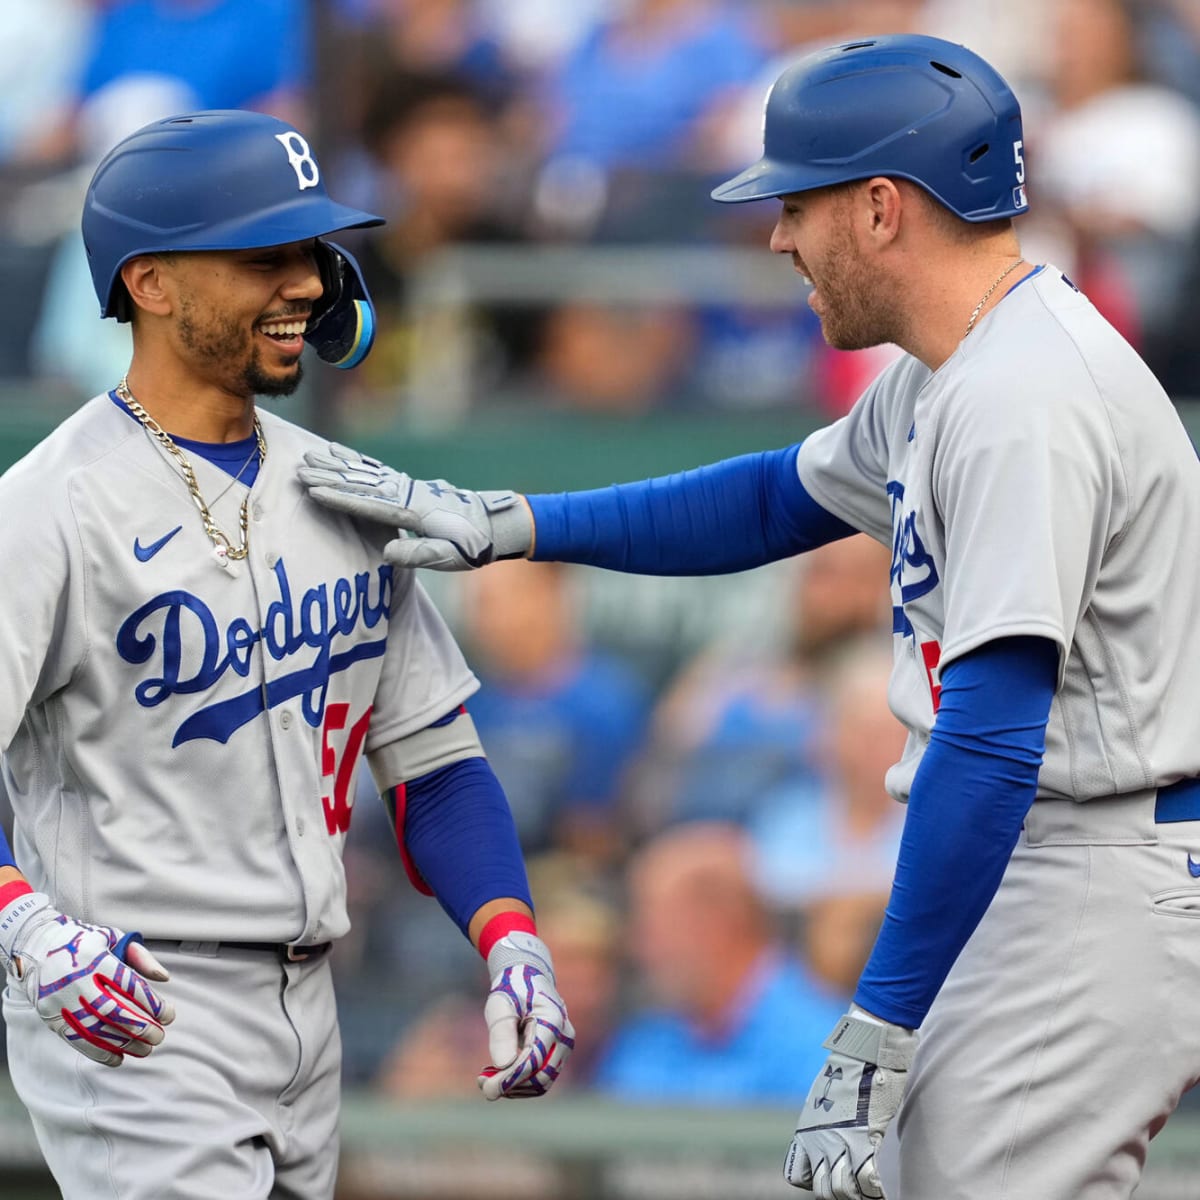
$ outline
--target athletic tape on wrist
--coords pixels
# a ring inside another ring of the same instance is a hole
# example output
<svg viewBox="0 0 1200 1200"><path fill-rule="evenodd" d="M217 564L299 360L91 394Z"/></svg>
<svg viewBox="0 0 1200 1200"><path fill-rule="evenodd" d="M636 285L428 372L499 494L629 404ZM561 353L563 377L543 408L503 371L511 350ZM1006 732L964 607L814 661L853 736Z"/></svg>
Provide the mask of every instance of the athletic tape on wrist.
<svg viewBox="0 0 1200 1200"><path fill-rule="evenodd" d="M495 943L510 932L522 932L537 936L536 924L533 919L525 914L513 911L506 911L498 914L487 921L480 934L478 949L482 957L486 960Z"/></svg>

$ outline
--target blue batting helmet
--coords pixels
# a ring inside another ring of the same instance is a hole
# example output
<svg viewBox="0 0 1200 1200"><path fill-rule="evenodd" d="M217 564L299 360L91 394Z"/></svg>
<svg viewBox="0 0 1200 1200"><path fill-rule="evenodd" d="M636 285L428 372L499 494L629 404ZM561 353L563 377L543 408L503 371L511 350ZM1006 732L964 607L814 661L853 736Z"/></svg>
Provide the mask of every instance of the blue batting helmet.
<svg viewBox="0 0 1200 1200"><path fill-rule="evenodd" d="M305 138L287 123L265 114L238 110L215 110L176 116L151 123L119 142L97 166L83 203L82 232L102 316L121 316L119 274L123 263L140 254L174 251L249 249L307 240L340 230L383 224L383 218L338 204L328 197L317 162Z"/></svg>
<svg viewBox="0 0 1200 1200"><path fill-rule="evenodd" d="M960 45L923 35L896 35L840 44L807 57L783 72L768 94L764 115L764 152L761 160L712 191L713 198L724 203L758 200L876 176L902 177L922 187L956 215L972 223L1016 216L1027 210L1022 124L1018 100L1000 74L979 56Z"/></svg>

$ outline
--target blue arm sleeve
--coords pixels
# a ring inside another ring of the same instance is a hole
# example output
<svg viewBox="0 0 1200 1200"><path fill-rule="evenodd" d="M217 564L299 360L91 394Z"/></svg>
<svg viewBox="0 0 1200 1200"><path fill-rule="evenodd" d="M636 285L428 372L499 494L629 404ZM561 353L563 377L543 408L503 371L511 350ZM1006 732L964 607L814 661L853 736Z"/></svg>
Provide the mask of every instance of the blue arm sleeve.
<svg viewBox="0 0 1200 1200"><path fill-rule="evenodd" d="M16 863L9 843L2 827L0 827L0 868L5 867L16 867Z"/></svg>
<svg viewBox="0 0 1200 1200"><path fill-rule="evenodd" d="M596 490L527 496L536 525L534 560L575 562L631 573L659 575L708 575L741 571L802 552L858 531L820 506L803 487L795 467L799 444L780 450L750 454L673 475Z"/></svg>
<svg viewBox="0 0 1200 1200"><path fill-rule="evenodd" d="M1050 708L1057 681L1058 647L1046 638L1016 637L996 640L948 664L942 676L940 704L931 740L914 777L890 900L876 944L860 980L854 1002L880 1018L913 1029L921 1023L949 971L994 896L1035 796Z"/></svg>
<svg viewBox="0 0 1200 1200"><path fill-rule="evenodd" d="M443 908L465 934L472 916L482 905L493 899L512 897L532 906L523 857L511 811L500 783L485 757L472 757L443 767L404 784L406 793L403 830L397 830L413 862Z"/></svg>

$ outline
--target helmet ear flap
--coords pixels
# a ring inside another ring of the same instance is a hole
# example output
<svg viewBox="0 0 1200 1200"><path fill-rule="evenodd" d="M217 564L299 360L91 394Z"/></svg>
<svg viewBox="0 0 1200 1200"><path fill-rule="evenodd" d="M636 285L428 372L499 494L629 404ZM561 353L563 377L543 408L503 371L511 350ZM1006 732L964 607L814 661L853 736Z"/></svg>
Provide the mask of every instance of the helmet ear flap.
<svg viewBox="0 0 1200 1200"><path fill-rule="evenodd" d="M357 263L349 252L334 243L318 238L315 244L317 265L323 287L322 295L315 304L304 336L322 360L342 369L354 368L365 358L373 343L375 332L375 314L368 290Z"/></svg>

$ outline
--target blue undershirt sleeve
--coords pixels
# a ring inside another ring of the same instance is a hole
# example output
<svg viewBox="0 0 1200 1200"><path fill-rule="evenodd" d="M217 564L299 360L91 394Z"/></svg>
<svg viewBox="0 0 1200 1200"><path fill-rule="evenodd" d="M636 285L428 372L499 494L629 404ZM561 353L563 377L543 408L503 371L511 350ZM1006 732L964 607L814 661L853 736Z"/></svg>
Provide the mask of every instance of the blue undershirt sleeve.
<svg viewBox="0 0 1200 1200"><path fill-rule="evenodd" d="M526 496L535 520L534 560L574 562L632 573L670 576L722 574L744 570L796 554L855 533L856 529L821 507L804 488L796 469L799 444L779 450L750 454L673 475L594 490Z"/></svg>
<svg viewBox="0 0 1200 1200"><path fill-rule="evenodd" d="M522 852L507 798L486 757L472 757L455 762L406 783L403 829L398 832L414 865L437 899L465 935L472 915L484 904L493 899L513 897L533 907Z"/></svg>
<svg viewBox="0 0 1200 1200"><path fill-rule="evenodd" d="M1035 798L1049 712L1057 682L1058 646L1047 638L1013 637L994 640L948 664L941 675L940 703L930 742L916 772L910 794L894 882L882 927L855 994L855 1003L884 1020L910 1028L919 1027L950 969L996 893L1028 811Z"/></svg>

